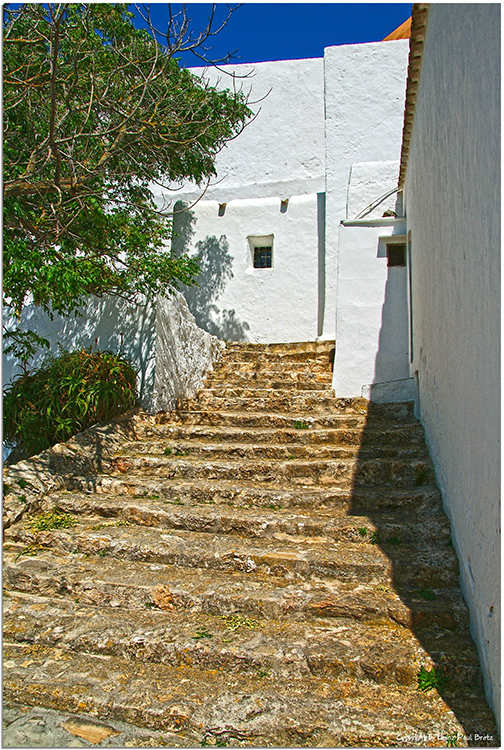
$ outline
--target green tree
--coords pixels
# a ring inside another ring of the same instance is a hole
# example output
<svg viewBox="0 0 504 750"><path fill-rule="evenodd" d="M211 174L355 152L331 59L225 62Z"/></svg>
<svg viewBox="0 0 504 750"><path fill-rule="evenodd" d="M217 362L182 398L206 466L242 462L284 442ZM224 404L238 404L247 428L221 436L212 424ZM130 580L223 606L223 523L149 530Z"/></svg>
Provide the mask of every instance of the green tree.
<svg viewBox="0 0 504 750"><path fill-rule="evenodd" d="M50 313L70 314L90 295L116 294L134 300L138 295L164 292L192 282L198 270L194 261L187 256L175 257L166 246L171 232L166 207L156 204L151 187L157 184L167 191L188 178L202 186L215 172L214 159L226 142L240 133L251 113L241 91L217 90L180 67L173 55L184 49L196 49L213 33L211 26L194 38L187 37L187 18L170 17L162 46L154 29L136 29L126 4L62 4L26 4L4 12L4 302L17 317L29 301ZM19 355L25 343L25 357L41 342L33 332L29 342L17 331L9 333L11 350Z"/></svg>

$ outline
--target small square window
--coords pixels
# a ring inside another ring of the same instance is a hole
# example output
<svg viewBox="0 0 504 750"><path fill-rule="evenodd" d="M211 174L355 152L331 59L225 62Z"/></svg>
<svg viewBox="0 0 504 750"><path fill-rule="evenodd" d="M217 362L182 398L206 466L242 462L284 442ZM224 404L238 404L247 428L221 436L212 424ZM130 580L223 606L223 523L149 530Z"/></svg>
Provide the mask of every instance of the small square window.
<svg viewBox="0 0 504 750"><path fill-rule="evenodd" d="M254 268L272 268L272 246L263 246L261 247L254 247L254 257L253 262Z"/></svg>
<svg viewBox="0 0 504 750"><path fill-rule="evenodd" d="M247 238L249 244L250 252L247 265L254 269L273 269L273 256L274 234L268 235L249 235Z"/></svg>
<svg viewBox="0 0 504 750"><path fill-rule="evenodd" d="M402 267L406 266L406 244L387 244L387 267Z"/></svg>

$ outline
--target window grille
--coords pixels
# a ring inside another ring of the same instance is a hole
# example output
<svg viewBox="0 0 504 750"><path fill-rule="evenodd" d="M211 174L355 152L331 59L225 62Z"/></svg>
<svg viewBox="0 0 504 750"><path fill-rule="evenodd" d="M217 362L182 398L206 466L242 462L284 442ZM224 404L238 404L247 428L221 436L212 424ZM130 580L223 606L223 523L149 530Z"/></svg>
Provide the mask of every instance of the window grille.
<svg viewBox="0 0 504 750"><path fill-rule="evenodd" d="M263 246L261 247L254 247L254 258L253 262L254 268L272 268L272 246Z"/></svg>

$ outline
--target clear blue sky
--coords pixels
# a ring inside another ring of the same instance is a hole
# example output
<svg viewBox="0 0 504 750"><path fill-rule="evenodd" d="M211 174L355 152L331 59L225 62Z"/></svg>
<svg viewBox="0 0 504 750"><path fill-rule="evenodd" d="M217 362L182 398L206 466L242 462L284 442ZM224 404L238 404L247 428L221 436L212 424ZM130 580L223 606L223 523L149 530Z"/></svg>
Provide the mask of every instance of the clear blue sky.
<svg viewBox="0 0 504 750"><path fill-rule="evenodd" d="M235 10L226 27L206 43L213 48L207 53L209 58L219 59L229 52L237 51L233 61L246 63L271 60L322 57L324 47L335 45L376 41L380 41L411 15L411 4L396 3L262 3L246 2ZM191 27L197 32L205 27L212 4L188 3L186 7L188 17L192 17ZM168 6L164 3L150 3L151 16L156 27L161 31L166 27ZM188 66L201 65L193 55L182 57L182 63ZM226 17L227 4L218 3L217 22ZM181 10L181 4L172 4L172 11Z"/></svg>

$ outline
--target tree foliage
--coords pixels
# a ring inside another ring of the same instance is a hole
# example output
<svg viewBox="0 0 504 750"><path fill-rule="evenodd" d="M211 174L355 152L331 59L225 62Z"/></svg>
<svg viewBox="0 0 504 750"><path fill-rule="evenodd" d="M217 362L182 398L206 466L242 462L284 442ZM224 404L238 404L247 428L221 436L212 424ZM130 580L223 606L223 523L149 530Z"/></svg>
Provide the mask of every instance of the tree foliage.
<svg viewBox="0 0 504 750"><path fill-rule="evenodd" d="M28 301L50 312L68 314L77 308L86 296L113 293L132 299L139 293L158 293L192 281L198 268L188 256L176 257L166 248L171 229L164 210L156 202L151 188L158 184L160 194L189 178L201 185L215 173L214 159L221 148L241 131L250 115L245 96L240 91L216 90L179 66L173 55L182 48L187 24L177 34L170 15L170 32L163 47L152 30L136 29L126 4L62 4L26 4L5 12L4 29L4 300L18 317Z"/></svg>

